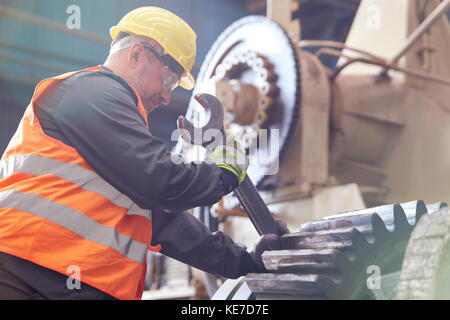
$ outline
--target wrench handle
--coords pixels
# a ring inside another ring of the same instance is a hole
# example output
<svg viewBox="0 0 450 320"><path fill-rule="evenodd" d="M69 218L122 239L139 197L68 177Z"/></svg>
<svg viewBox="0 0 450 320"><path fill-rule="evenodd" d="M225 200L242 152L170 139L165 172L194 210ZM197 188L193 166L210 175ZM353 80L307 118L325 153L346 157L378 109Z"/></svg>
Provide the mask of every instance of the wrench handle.
<svg viewBox="0 0 450 320"><path fill-rule="evenodd" d="M238 187L234 189L234 192L251 221L257 231L259 235L273 233L281 235L277 227L275 220L269 211L266 205L262 199L256 188L248 175L246 175L243 181Z"/></svg>

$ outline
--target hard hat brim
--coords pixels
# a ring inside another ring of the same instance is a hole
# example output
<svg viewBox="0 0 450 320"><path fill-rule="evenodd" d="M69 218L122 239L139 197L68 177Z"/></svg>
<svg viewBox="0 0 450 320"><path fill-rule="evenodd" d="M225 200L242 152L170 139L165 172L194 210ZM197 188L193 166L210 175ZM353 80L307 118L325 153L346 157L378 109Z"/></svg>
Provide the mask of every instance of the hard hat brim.
<svg viewBox="0 0 450 320"><path fill-rule="evenodd" d="M110 28L110 35L113 40L121 30L119 27L115 26L114 26Z"/></svg>
<svg viewBox="0 0 450 320"><path fill-rule="evenodd" d="M191 90L194 88L195 84L195 80L193 76L188 72L187 74L180 79L180 87L181 87L186 90Z"/></svg>

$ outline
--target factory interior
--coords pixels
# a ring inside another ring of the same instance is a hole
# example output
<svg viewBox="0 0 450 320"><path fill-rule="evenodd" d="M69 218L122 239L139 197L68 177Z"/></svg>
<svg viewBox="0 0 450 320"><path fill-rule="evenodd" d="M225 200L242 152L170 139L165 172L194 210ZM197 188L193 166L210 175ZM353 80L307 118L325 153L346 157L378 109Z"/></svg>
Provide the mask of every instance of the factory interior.
<svg viewBox="0 0 450 320"><path fill-rule="evenodd" d="M3 155L0 168L0 199L7 188L7 148L41 80L105 63L111 45L110 30L127 12L148 5L166 9L182 18L196 33L196 58L190 71L195 80L194 90L173 89L169 104L147 114L148 128L152 135L162 140L170 151L190 161L205 161L205 148L188 144L178 132L180 115L198 127L208 116L193 96L206 93L217 98L223 108L223 127L239 140L249 159L244 189L229 193L214 205L191 208L188 212L214 232L218 230L250 249L264 232L258 225L263 214L287 223L289 232L280 236L280 249L265 251L261 256L266 272L252 272L233 280L203 271L158 252L147 251L145 277L142 300L379 300L450 299L450 212L447 205L450 200L450 11L450 0L106 0L0 0L0 150ZM269 138L262 141L261 132L269 132ZM2 225L0 201L0 230Z"/></svg>

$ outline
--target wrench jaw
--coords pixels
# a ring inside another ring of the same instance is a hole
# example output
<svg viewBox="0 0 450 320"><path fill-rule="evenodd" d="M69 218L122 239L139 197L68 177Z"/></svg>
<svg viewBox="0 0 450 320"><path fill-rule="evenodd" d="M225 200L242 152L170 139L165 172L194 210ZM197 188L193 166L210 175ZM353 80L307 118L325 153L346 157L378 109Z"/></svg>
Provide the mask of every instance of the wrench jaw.
<svg viewBox="0 0 450 320"><path fill-rule="evenodd" d="M180 135L184 141L188 144L193 145L202 146L207 149L212 149L219 145L221 141L217 139L222 137L223 131L218 129L214 128L205 129L205 126L200 128L196 127L184 117L180 116L177 121L177 124Z"/></svg>
<svg viewBox="0 0 450 320"><path fill-rule="evenodd" d="M177 123L180 134L183 140L187 143L193 145L199 145L203 146L204 143L203 140L202 128L198 128L196 127L190 122L185 118L183 116L179 116Z"/></svg>
<svg viewBox="0 0 450 320"><path fill-rule="evenodd" d="M177 125L179 133L182 139L188 144L193 144L193 142L191 139L191 138L193 135L189 133L188 129L186 129L186 122L190 124L190 122L185 119L184 116L179 116L177 120Z"/></svg>
<svg viewBox="0 0 450 320"><path fill-rule="evenodd" d="M204 109L210 113L210 117L207 123L201 128L204 130L214 129L223 131L223 120L224 116L222 103L213 95L204 93L195 94L194 98Z"/></svg>
<svg viewBox="0 0 450 320"><path fill-rule="evenodd" d="M205 110L210 112L210 117L207 123L202 127L196 127L188 120L182 116L178 117L177 123L180 134L182 138L186 143L195 145L202 146L208 149L212 149L222 142L217 139L218 138L225 139L223 128L223 108L221 102L214 96L209 94L201 93L194 96L197 101Z"/></svg>
<svg viewBox="0 0 450 320"><path fill-rule="evenodd" d="M194 98L203 108L207 110L211 110L211 111L214 116L215 123L210 124L215 126L213 127L219 128L222 126L223 122L223 107L221 102L214 96L210 94L204 93L199 93L194 96Z"/></svg>

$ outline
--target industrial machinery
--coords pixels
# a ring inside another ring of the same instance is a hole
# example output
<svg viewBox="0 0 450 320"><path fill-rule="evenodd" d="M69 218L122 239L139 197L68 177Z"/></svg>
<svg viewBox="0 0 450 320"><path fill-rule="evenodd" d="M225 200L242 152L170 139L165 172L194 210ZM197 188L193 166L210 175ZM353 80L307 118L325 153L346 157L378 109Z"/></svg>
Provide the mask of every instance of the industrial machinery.
<svg viewBox="0 0 450 320"><path fill-rule="evenodd" d="M282 237L282 250L265 252L263 258L268 274L248 274L244 279L225 282L213 297L219 299L265 298L270 299L335 299L392 298L397 291L397 298L415 297L412 288L418 288L418 282L410 277L413 263L403 273L402 265L405 252L407 261L418 261L425 256L417 242L430 240L422 233L415 236L413 230L422 215L425 221L440 221L441 229L432 231L440 236L439 250L434 250L433 275L423 276L430 289L434 280L449 278L446 250L449 220L445 202L450 200L450 98L450 25L445 13L450 9L450 1L426 0L362 0L346 42L301 40L300 22L291 19L293 11L298 10L298 2L290 0L267 0L267 16L248 16L230 25L214 43L202 65L194 93L209 93L219 97L225 109L224 126L240 138L250 155L249 174L274 217L287 222L292 232ZM197 208L195 213L208 223L213 218L222 222L219 226L235 240L251 246L258 237L234 195L230 195L211 208ZM201 148L183 146L181 139L174 151L192 159L202 159L205 155ZM194 123L201 123L205 118L192 99L185 117ZM330 70L318 60L321 55L339 56L339 61L335 70ZM208 275L205 281L211 296L216 290L216 278ZM371 270L378 271L381 288L376 280L370 287ZM306 50L307 46L319 48L314 55ZM416 244L406 249L412 233ZM427 295L436 297L438 290L429 289ZM393 289L386 294L388 279ZM429 222L419 230L430 230Z"/></svg>

